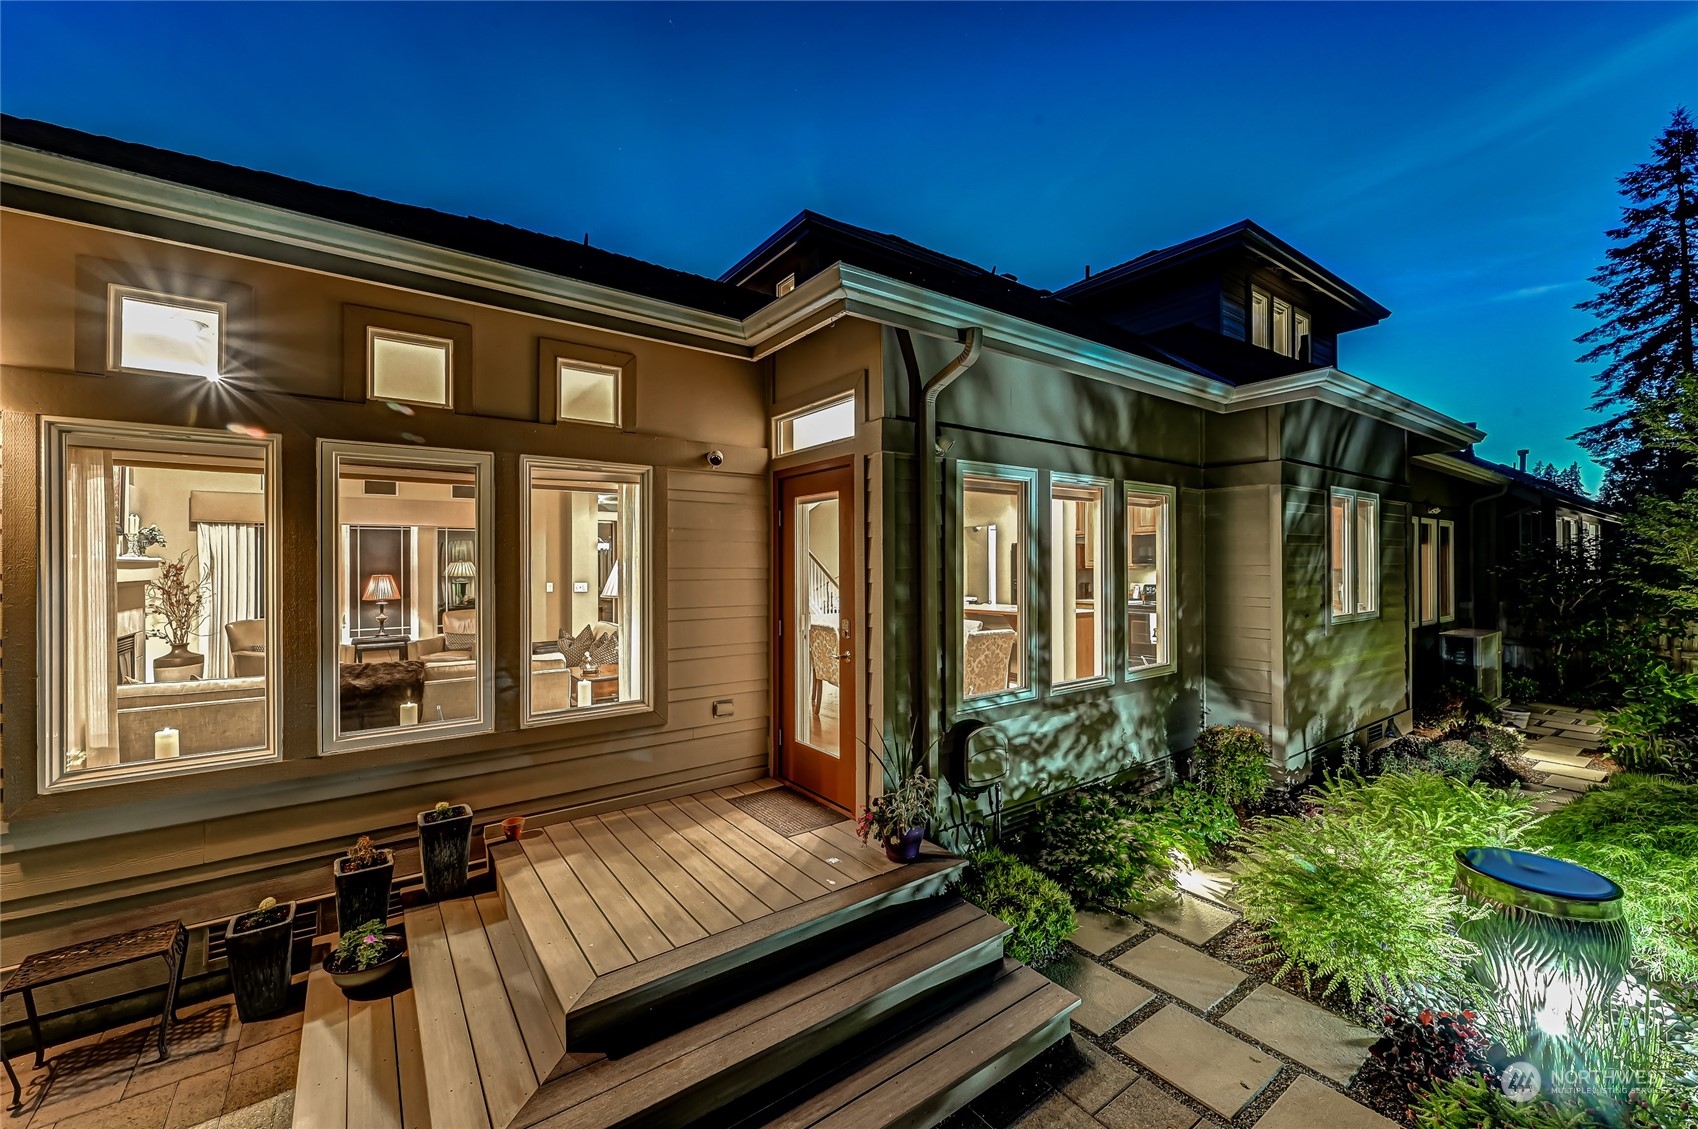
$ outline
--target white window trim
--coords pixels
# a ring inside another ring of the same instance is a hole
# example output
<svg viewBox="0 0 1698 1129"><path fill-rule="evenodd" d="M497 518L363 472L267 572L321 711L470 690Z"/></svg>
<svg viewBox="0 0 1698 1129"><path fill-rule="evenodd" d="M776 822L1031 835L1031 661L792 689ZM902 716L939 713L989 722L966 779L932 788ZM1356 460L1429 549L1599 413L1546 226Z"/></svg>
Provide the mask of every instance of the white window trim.
<svg viewBox="0 0 1698 1129"><path fill-rule="evenodd" d="M622 366L575 360L567 357L555 357L555 422L621 430L624 416L625 378ZM565 414L564 401L560 387L563 374L567 369L589 373L598 373L611 376L614 382L613 417L611 421L590 419Z"/></svg>
<svg viewBox="0 0 1698 1129"><path fill-rule="evenodd" d="M1454 521L1417 516L1412 523L1414 532L1411 575L1414 579L1411 621L1415 626L1429 626L1454 622L1456 598L1455 577L1456 542ZM1433 555L1433 567L1429 570L1424 564L1421 553L1421 535L1424 530L1430 532ZM1449 531L1450 556L1447 560L1441 550L1443 542L1441 531ZM1422 616L1423 597L1427 597L1426 605L1434 610L1432 616ZM1443 604L1443 596L1447 590L1450 594L1451 608L1447 611Z"/></svg>
<svg viewBox="0 0 1698 1129"><path fill-rule="evenodd" d="M1037 698L1032 622L1033 571L1031 542L1039 524L1039 474L1035 469L962 460L957 462L954 495L953 533L950 540L953 551L946 566L949 570L947 588L952 606L959 606L962 612L949 616L952 658L946 665L950 673L949 697L961 711L969 711ZM1021 549L1022 573L1019 580L1020 625L1017 642L1026 684L1020 688L966 698L963 693L962 670L964 659L965 613L963 571L965 561L963 515L966 482L969 477L1019 483L1024 487L1024 509L1022 515L1026 545Z"/></svg>
<svg viewBox="0 0 1698 1129"><path fill-rule="evenodd" d="M1330 554L1327 558L1327 582L1323 589L1326 612L1331 623L1341 623L1376 620L1381 617L1383 608L1384 562L1382 527L1383 521L1383 500L1378 493L1334 487L1328 492L1326 516L1328 530L1327 545L1331 549L1331 506L1334 499L1347 498L1350 503L1343 553L1344 571L1350 582L1352 597L1357 595L1355 584L1359 578L1356 567L1357 545L1355 535L1357 502L1363 499L1372 500L1374 507L1374 531L1376 559L1374 606L1371 610L1340 613L1332 610Z"/></svg>
<svg viewBox="0 0 1698 1129"><path fill-rule="evenodd" d="M830 452L840 445L852 442L856 436L853 430L850 435L818 444L802 447L787 445L783 438L786 424L806 416L846 403L856 405L855 417L857 430L861 421L857 393L851 390L815 401L795 409L775 415L771 421L771 447L774 458L782 458L806 452Z"/></svg>
<svg viewBox="0 0 1698 1129"><path fill-rule="evenodd" d="M654 655L657 641L652 596L654 590L653 529L655 504L653 497L654 468L646 466L595 462L526 455L520 461L523 578L522 623L531 623L531 586L532 469L564 471L588 480L629 482L638 486L640 511L636 531L640 546L641 575L637 578L641 621L631 640L641 671L642 696L634 700L541 714L533 714L528 630L523 660L521 728L541 728L655 711Z"/></svg>
<svg viewBox="0 0 1698 1129"><path fill-rule="evenodd" d="M365 358L367 399L452 411L454 407L455 361L454 341L450 338L391 329L380 325L368 324L366 328ZM375 390L375 344L380 339L390 341L444 348L445 357L444 386L445 399L440 401L408 399L392 396L379 396Z"/></svg>
<svg viewBox="0 0 1698 1129"><path fill-rule="evenodd" d="M437 466L473 470L476 496L478 561L482 569L491 569L495 558L493 453L485 452L320 439L318 443L319 500L318 509L319 574L318 579L320 753L326 756L395 746L435 743L494 731L494 688L496 672L495 603L498 596L492 579L480 578L477 604L479 669L478 714L468 720L438 723L423 721L418 725L339 735L339 609L338 584L342 539L339 526L339 466L343 460L373 467L391 466L400 469Z"/></svg>
<svg viewBox="0 0 1698 1129"><path fill-rule="evenodd" d="M110 282L107 286L107 367L110 372L138 375L161 376L182 380L222 380L229 370L228 343L229 304L222 301L193 298ZM217 374L211 377L166 370L123 366L122 361L122 302L126 297L155 304L216 313L218 317Z"/></svg>
<svg viewBox="0 0 1698 1129"><path fill-rule="evenodd" d="M42 436L42 487L38 568L38 707L42 738L37 785L43 794L223 770L279 760L281 755L281 498L281 438L273 434L262 438L238 438L221 431L64 418L44 418ZM220 449L249 459L263 451L267 569L267 741L264 749L178 758L170 762L146 761L69 774L64 771L63 695L65 665L60 656L65 603L63 570L54 566L63 536L64 473L68 446L118 446L203 455Z"/></svg>
<svg viewBox="0 0 1698 1129"><path fill-rule="evenodd" d="M1062 694L1114 685L1113 671L1116 657L1114 618L1108 611L1114 606L1113 594L1117 589L1113 574L1122 561L1121 554L1114 550L1112 510L1114 503L1114 480L1061 472L1051 472L1045 502L1052 502L1055 486L1078 486L1098 488L1100 493L1095 614L1099 626L1100 652L1098 659L1099 673L1092 676L1059 681L1055 679L1053 657L1048 670L1050 693ZM1055 575L1045 577L1052 603L1055 599ZM1055 530L1051 527L1046 530L1048 539L1054 539ZM1051 638L1050 644L1052 652L1057 642ZM1046 516L1052 507L1045 506Z"/></svg>
<svg viewBox="0 0 1698 1129"><path fill-rule="evenodd" d="M1177 578L1175 569L1176 555L1174 548L1177 493L1174 487L1129 481L1124 481L1120 496L1123 536L1120 540L1119 579L1116 589L1117 607L1122 607L1129 598L1127 573L1130 567L1130 505L1133 494L1160 496L1164 498L1158 532L1159 559L1158 564L1158 629L1161 635L1166 661L1156 665L1133 667L1130 662L1130 638L1125 639L1123 674L1128 683L1171 674L1177 670L1176 641L1174 630L1174 588ZM1116 618L1119 624L1117 632L1126 631L1127 617L1123 610Z"/></svg>

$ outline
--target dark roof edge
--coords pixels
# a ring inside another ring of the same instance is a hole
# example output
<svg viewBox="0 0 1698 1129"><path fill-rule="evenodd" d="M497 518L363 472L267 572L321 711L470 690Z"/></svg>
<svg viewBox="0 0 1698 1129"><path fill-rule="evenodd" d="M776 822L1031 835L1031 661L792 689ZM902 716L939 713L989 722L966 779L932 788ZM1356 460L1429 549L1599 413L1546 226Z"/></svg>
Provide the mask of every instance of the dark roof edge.
<svg viewBox="0 0 1698 1129"><path fill-rule="evenodd" d="M1447 457L1478 467L1508 481L1553 497L1573 505L1604 516L1619 517L1620 511L1598 500L1577 493L1532 473L1512 466L1485 459L1471 451L1451 452Z"/></svg>

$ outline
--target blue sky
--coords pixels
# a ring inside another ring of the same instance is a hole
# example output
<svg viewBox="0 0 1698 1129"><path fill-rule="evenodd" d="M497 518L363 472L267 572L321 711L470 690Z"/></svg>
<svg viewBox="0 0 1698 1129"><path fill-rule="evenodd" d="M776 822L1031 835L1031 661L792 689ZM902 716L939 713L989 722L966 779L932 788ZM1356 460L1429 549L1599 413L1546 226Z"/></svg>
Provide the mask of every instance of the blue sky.
<svg viewBox="0 0 1698 1129"><path fill-rule="evenodd" d="M0 105L9 112L445 210L487 216L715 276L803 206L903 236L1047 287L1249 215L1391 307L1392 318L1341 343L1342 367L1488 429L1487 455L1512 462L1517 447L1562 464L1583 454L1565 437L1590 422L1591 379L1571 339L1591 323L1571 306L1585 297L1618 210L1615 177L1644 158L1675 104L1698 104L1698 6L1691 3L940 5L57 4L0 4Z"/></svg>

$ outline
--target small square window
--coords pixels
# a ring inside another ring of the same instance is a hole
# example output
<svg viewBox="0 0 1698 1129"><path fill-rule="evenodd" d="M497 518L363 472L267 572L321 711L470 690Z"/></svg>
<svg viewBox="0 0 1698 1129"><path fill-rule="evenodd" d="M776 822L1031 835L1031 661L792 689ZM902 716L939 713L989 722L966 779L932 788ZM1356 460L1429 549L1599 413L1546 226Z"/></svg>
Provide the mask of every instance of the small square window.
<svg viewBox="0 0 1698 1129"><path fill-rule="evenodd" d="M855 397L851 394L821 404L817 404L777 418L774 422L775 432L775 454L782 456L854 437L857 420Z"/></svg>
<svg viewBox="0 0 1698 1129"><path fill-rule="evenodd" d="M558 419L614 426L620 423L620 408L619 369L561 360L558 365Z"/></svg>
<svg viewBox="0 0 1698 1129"><path fill-rule="evenodd" d="M176 374L218 380L222 376L225 308L222 303L192 300L114 286L109 287L109 308L111 312L111 355L109 368L123 371Z"/></svg>
<svg viewBox="0 0 1698 1129"><path fill-rule="evenodd" d="M368 327L369 396L374 399L442 407L452 407L451 375L454 343L448 339Z"/></svg>

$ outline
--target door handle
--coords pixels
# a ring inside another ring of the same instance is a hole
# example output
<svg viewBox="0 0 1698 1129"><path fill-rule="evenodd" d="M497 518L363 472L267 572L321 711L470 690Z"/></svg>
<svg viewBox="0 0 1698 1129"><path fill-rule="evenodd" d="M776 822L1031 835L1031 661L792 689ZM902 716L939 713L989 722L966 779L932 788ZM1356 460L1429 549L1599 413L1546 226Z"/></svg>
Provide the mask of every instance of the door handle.
<svg viewBox="0 0 1698 1129"><path fill-rule="evenodd" d="M838 654L839 661L848 661L852 660L852 653L847 651Z"/></svg>

